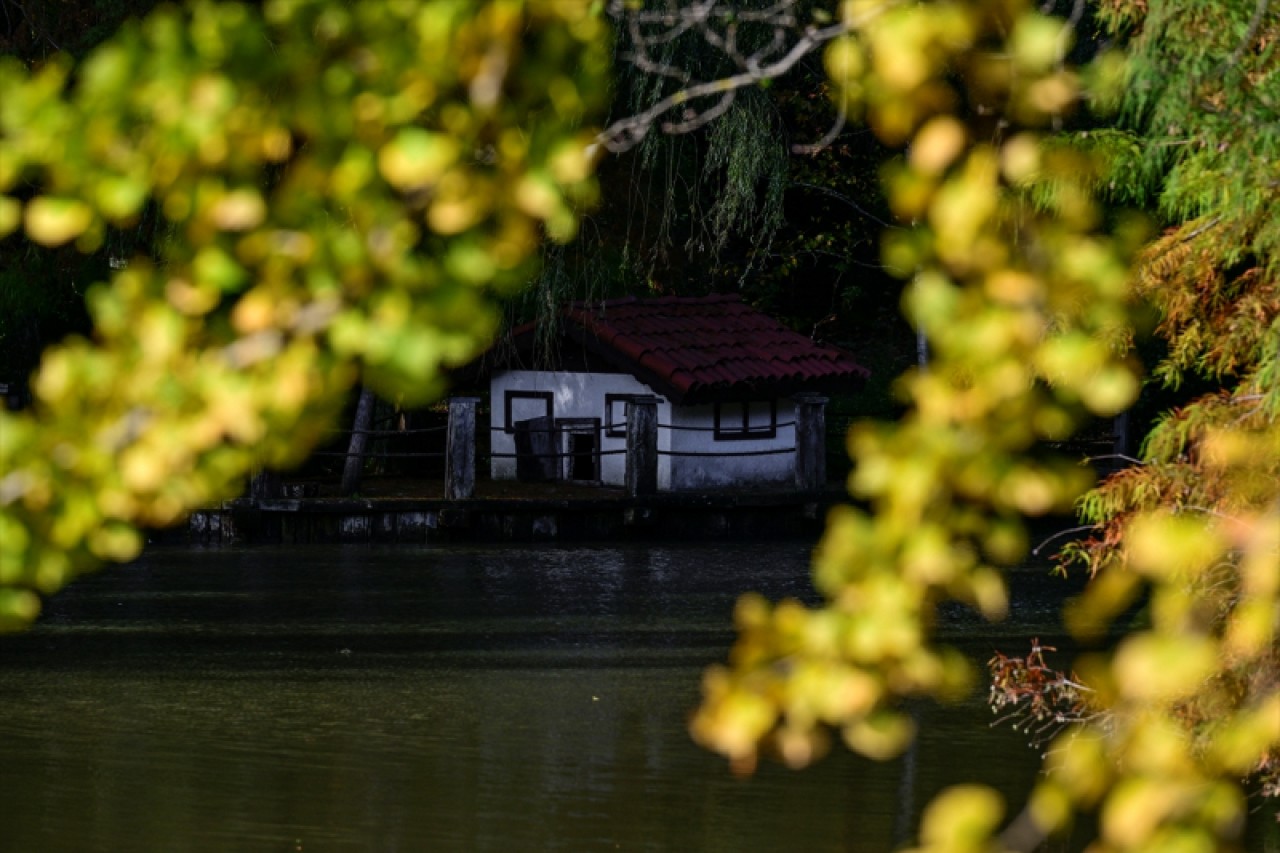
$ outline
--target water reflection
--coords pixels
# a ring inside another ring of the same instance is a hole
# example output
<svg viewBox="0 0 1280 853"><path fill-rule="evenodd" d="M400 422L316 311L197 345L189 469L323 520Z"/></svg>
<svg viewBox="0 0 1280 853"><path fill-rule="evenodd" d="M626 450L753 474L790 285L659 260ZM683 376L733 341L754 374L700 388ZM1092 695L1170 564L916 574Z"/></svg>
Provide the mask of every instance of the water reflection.
<svg viewBox="0 0 1280 853"><path fill-rule="evenodd" d="M979 701L956 709L920 707L922 735L909 780L901 762L881 766L839 753L800 775L767 765L750 781L731 778L722 762L695 747L684 732L702 666L725 655L733 601L742 589L810 599L806 544L593 548L444 548L155 551L136 564L80 583L54 602L35 632L0 640L0 800L4 805L0 849L7 851L433 850L874 851L890 850L911 811L944 785L976 777L1018 798L1035 776L1035 756L1008 730L991 730ZM975 633L971 615L957 610L942 627L980 658L1006 638L1053 633L1045 619L1062 592L1031 572L1008 625Z"/></svg>

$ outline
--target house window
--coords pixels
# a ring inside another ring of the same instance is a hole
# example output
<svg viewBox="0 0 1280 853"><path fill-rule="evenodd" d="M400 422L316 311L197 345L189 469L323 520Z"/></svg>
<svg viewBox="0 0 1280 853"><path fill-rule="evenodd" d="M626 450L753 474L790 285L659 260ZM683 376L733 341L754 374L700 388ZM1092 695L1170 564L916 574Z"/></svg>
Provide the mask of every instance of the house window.
<svg viewBox="0 0 1280 853"><path fill-rule="evenodd" d="M734 402L716 403L714 407L714 440L747 440L775 438L777 430L777 412L776 401L768 402Z"/></svg>
<svg viewBox="0 0 1280 853"><path fill-rule="evenodd" d="M605 394L605 436L618 438L626 436L627 416L626 411L627 405L637 395L627 394Z"/></svg>
<svg viewBox="0 0 1280 853"><path fill-rule="evenodd" d="M515 422L541 417L553 417L553 394L549 391L523 391L507 390L504 394L504 433L513 434Z"/></svg>

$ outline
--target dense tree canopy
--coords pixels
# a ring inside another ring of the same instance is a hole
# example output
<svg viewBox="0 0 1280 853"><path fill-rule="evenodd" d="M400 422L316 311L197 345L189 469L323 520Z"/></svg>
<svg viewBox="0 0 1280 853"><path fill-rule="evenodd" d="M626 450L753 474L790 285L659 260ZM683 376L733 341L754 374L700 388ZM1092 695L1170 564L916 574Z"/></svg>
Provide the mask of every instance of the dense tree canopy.
<svg viewBox="0 0 1280 853"><path fill-rule="evenodd" d="M129 559L141 546L140 526L169 525L195 506L234 495L253 465L287 466L306 456L361 369L369 382L412 399L440 394L442 367L471 359L487 344L498 321L496 297L526 280L529 260L544 233L563 241L576 232L574 209L593 194L584 118L603 92L608 40L604 24L575 3L336 3L275 1L257 7L203 2L182 11L167 7L126 26L76 67L59 54L29 67L12 58L0 63L0 237L89 252L147 217L159 217L159 239L144 242L87 295L94 339L73 339L47 353L33 382L33 412L2 415L0 430L0 625L21 625L35 616L40 598L100 559Z"/></svg>

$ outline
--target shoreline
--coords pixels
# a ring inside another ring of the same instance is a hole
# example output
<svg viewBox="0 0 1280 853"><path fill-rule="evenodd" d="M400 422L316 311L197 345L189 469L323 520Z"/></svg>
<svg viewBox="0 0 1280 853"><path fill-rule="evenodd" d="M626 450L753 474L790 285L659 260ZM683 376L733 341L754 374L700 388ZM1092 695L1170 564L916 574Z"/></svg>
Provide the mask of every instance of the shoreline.
<svg viewBox="0 0 1280 853"><path fill-rule="evenodd" d="M710 540L752 538L774 539L816 536L823 531L828 510L851 499L840 483L809 492L749 490L662 493L628 497L623 490L603 487L556 488L556 484L501 484L501 488L480 489L476 497L449 500L423 482L419 488L383 488L380 494L350 497L312 494L297 497L241 498L193 512L186 524L158 534L159 544L225 545L393 542L420 544L431 542L570 542L608 540ZM285 494L307 490L285 486Z"/></svg>

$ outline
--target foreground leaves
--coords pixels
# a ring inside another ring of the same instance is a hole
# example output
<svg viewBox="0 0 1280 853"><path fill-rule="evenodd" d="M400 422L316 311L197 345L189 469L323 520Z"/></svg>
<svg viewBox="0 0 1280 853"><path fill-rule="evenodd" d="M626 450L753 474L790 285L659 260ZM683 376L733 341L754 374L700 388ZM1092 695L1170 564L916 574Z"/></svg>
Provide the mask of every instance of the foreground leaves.
<svg viewBox="0 0 1280 853"><path fill-rule="evenodd" d="M582 2L368 2L352 5L324 0L272 0L259 10L235 3L199 2L182 12L167 7L121 31L77 68L57 58L32 71L10 59L0 64L0 236L94 251L110 228L130 228L144 216L159 215L164 237L144 256L116 259L120 271L88 292L95 339L71 341L48 352L32 384L36 401L31 414L0 413L0 628L22 627L37 615L40 599L101 560L129 560L142 547L142 528L172 524L195 507L236 495L252 467L296 464L314 445L360 371L384 393L421 401L442 393L442 369L468 361L485 347L497 324L496 299L523 281L542 233L567 240L577 227L571 209L594 194L583 129L602 92L608 34Z"/></svg>
<svg viewBox="0 0 1280 853"><path fill-rule="evenodd" d="M1063 732L1048 750L1047 774L1023 812L1002 832L993 793L967 787L946 794L927 812L920 851L1032 849L1082 810L1099 813L1098 851L1226 850L1239 842L1246 817L1240 780L1250 774L1273 794L1280 750L1280 656L1276 636L1280 581L1280 319L1274 166L1275 19L1242 4L1206 2L1184 17L1169 4L1107 3L1118 28L1137 28L1127 69L1105 55L1093 67L1095 105L1132 84L1134 116L1196 143L1186 154L1151 153L1174 165L1163 213L1194 218L1134 258L1142 225L1095 203L1094 191L1141 198L1132 184L1117 189L1116 166L1137 156L1122 133L1124 160L1095 159L1099 147L1046 141L1042 128L1074 107L1081 79L1063 63L1070 37L1063 24L1018 3L845 4L852 33L829 48L828 67L842 85L845 110L862 114L885 142L909 142L909 154L884 172L890 205L904 226L884 236L884 263L912 279L903 307L932 344L931 364L900 382L909 411L897 424L854 428L852 492L867 508L834 513L815 557L815 581L828 602L818 609L744 598L729 666L708 671L693 735L747 770L767 751L798 767L820 756L833 729L853 749L876 759L892 755L910 740L908 718L897 708L904 696L953 696L969 678L960 655L932 644L927 631L940 601L955 598L999 619L1007 605L1000 570L1026 551L1022 517L1067 511L1090 483L1083 469L1047 455L1044 443L1065 437L1088 416L1113 416L1132 404L1140 385L1129 349L1136 297L1156 303L1172 353L1158 373L1172 380L1198 369L1237 384L1168 418L1149 438L1144 463L1090 494L1082 507L1099 534L1076 550L1097 577L1066 617L1083 639L1097 639L1141 596L1150 599L1150 624L1130 633L1112 653L1080 660L1074 677L1031 673L1039 658L1004 667L1010 698ZM1247 91L1214 94L1214 67ZM1216 108L1178 119L1204 97Z"/></svg>

